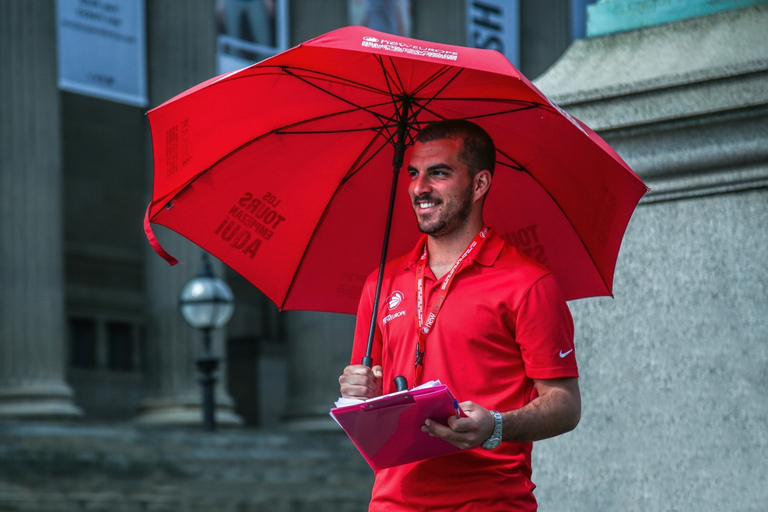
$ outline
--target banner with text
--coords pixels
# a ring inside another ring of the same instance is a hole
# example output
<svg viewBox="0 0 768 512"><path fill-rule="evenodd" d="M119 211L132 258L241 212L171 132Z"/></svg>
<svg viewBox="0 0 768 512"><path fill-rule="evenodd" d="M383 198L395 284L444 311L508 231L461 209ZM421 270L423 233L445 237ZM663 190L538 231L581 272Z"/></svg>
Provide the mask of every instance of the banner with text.
<svg viewBox="0 0 768 512"><path fill-rule="evenodd" d="M137 106L147 106L144 0L57 0L57 22L59 87L64 90Z"/></svg>

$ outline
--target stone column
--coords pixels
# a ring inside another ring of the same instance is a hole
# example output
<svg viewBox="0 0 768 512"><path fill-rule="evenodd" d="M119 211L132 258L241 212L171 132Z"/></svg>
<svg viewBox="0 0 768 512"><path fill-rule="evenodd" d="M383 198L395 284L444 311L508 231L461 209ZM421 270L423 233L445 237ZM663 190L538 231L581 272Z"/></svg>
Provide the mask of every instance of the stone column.
<svg viewBox="0 0 768 512"><path fill-rule="evenodd" d="M146 392L138 422L160 424L197 424L201 422L201 393L194 362L201 352L202 344L201 334L187 325L179 313L178 296L182 286L198 272L202 250L183 238L159 226L154 226L157 237L165 249L182 263L172 268L148 247L145 268L147 301ZM148 68L150 103L157 105L215 74L215 29L213 0L196 0L184 2L147 2ZM242 420L232 412L232 401L226 390L225 368L221 366L218 376L216 403L217 423L221 425L241 424ZM223 358L225 353L223 346L225 336L223 330L213 332L213 353ZM222 265L216 261L214 271L220 278L224 276Z"/></svg>
<svg viewBox="0 0 768 512"><path fill-rule="evenodd" d="M41 1L9 0L0 3L0 136L0 417L29 418L64 418L78 416L82 413L73 403L71 389L65 381L65 344L61 161L59 104L56 73L55 4L53 0Z"/></svg>
<svg viewBox="0 0 768 512"><path fill-rule="evenodd" d="M520 39L525 42L521 46L520 64L519 68L530 80L539 75L549 67L563 52L568 46L572 39L570 21L570 8L571 0L540 0L536 2L520 2Z"/></svg>
<svg viewBox="0 0 768 512"><path fill-rule="evenodd" d="M339 396L338 377L349 362L356 316L350 315L296 311L285 312L286 336L289 348L289 398L287 416L289 428L306 430L332 428L338 428L328 414L334 402Z"/></svg>

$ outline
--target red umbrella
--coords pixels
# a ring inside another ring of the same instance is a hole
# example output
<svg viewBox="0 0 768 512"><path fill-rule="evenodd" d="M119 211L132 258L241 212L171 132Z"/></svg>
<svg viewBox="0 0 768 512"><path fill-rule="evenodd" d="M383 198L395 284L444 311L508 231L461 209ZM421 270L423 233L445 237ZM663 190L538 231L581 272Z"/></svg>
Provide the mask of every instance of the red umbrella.
<svg viewBox="0 0 768 512"><path fill-rule="evenodd" d="M550 268L558 277L567 299L611 294L615 263L627 223L646 187L615 152L589 128L557 107L498 52L439 44L385 34L361 27L347 27L325 34L250 67L206 81L148 112L154 151L154 187L144 226L157 252L164 253L152 236L150 222L167 226L213 254L249 280L280 308L355 313L364 279L387 255L381 251L391 220L391 257L410 251L419 236L407 191L408 174L398 172L418 130L433 119L469 118L486 129L497 143L497 168L486 204L486 221L509 242Z"/></svg>

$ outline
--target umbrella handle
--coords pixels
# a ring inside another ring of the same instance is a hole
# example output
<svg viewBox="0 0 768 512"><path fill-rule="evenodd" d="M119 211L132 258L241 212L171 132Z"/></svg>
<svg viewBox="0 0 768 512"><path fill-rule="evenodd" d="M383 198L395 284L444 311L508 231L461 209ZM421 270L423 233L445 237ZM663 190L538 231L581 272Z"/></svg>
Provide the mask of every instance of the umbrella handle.
<svg viewBox="0 0 768 512"><path fill-rule="evenodd" d="M405 377L401 375L395 377L394 380L397 392L398 391L404 391L408 389L407 381Z"/></svg>

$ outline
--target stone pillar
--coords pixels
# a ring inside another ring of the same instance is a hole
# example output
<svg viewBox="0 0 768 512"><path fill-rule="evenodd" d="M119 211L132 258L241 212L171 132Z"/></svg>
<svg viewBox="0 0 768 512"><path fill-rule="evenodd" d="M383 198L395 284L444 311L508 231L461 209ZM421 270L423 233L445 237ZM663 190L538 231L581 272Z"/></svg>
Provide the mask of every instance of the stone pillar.
<svg viewBox="0 0 768 512"><path fill-rule="evenodd" d="M328 414L334 402L339 396L338 378L349 361L356 317L352 315L295 311L284 312L287 339L289 348L289 399L287 417L289 427L296 429L315 429L338 428Z"/></svg>
<svg viewBox="0 0 768 512"><path fill-rule="evenodd" d="M570 0L540 0L536 2L520 2L520 38L522 42L520 50L520 70L531 79L539 75L549 67L563 52L568 46L572 39L570 21Z"/></svg>
<svg viewBox="0 0 768 512"><path fill-rule="evenodd" d="M147 299L146 392L138 422L160 424L197 424L201 422L201 392L194 363L202 347L201 334L187 325L179 313L178 296L182 286L198 272L202 251L190 242L160 226L154 226L157 237L165 249L182 263L172 268L147 246L145 273ZM157 105L215 74L215 25L213 0L196 0L183 2L147 2L148 69L150 102ZM232 401L226 390L225 366L218 371L216 421L221 425L234 425L243 422L232 411ZM213 332L213 353L223 358L225 354L223 346L224 334L223 329ZM223 267L216 261L213 271L220 277L224 278Z"/></svg>
<svg viewBox="0 0 768 512"><path fill-rule="evenodd" d="M82 413L73 405L71 389L65 381L65 344L61 161L59 100L56 75L55 4L53 0L41 1L9 0L0 3L0 136L0 417L29 418L64 418L78 416Z"/></svg>

